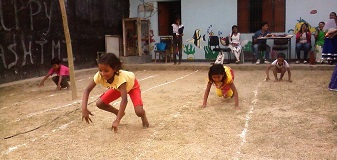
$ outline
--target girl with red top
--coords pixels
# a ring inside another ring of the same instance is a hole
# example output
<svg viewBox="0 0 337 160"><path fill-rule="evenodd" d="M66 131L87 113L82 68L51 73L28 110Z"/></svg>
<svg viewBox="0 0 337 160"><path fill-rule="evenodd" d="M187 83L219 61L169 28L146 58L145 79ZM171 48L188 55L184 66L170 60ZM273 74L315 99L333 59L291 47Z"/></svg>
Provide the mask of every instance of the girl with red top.
<svg viewBox="0 0 337 160"><path fill-rule="evenodd" d="M308 25L307 23L303 23L299 32L297 32L296 37L296 49L297 59L296 64L300 63L300 51L303 50L304 52L304 56L303 63L305 64L307 63L307 59L308 53L311 48L311 34L309 30L308 29Z"/></svg>

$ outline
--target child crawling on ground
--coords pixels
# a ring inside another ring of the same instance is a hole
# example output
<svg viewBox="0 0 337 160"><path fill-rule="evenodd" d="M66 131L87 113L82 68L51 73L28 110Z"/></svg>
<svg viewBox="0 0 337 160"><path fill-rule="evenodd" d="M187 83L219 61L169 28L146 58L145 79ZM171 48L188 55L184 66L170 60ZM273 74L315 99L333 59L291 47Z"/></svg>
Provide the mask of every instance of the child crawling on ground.
<svg viewBox="0 0 337 160"><path fill-rule="evenodd" d="M288 72L288 81L291 82L292 82L291 77L291 73L289 65L285 59L285 54L283 53L279 53L276 60L272 62L268 67L267 65L266 72L266 81L270 80L269 75L269 70L272 69L275 80L276 81L282 81L283 79L283 77L286 71ZM280 73L280 77L279 79L277 73Z"/></svg>
<svg viewBox="0 0 337 160"><path fill-rule="evenodd" d="M98 60L98 72L94 76L93 80L87 86L83 93L82 102L82 118L88 123L93 122L89 116L93 114L89 111L87 106L88 102L88 98L90 93L96 85L101 85L107 89L107 91L101 95L96 104L98 108L112 113L116 115L116 119L112 123L112 129L117 132L120 122L125 113L125 110L128 102L127 97L128 94L134 106L134 110L137 116L141 118L142 124L144 128L149 128L149 123L145 111L143 108L143 102L142 102L140 86L133 72L122 70L122 64L119 58L117 58L115 54L111 53L106 53L101 56ZM119 98L121 98L120 107L118 109L109 104Z"/></svg>
<svg viewBox="0 0 337 160"><path fill-rule="evenodd" d="M207 101L211 86L214 85L216 88L216 93L219 97L230 98L235 98L235 105L236 109L239 109L239 105L238 94L237 90L234 84L234 74L233 70L229 67L222 64L214 64L214 65L210 67L208 74L208 81L206 89L204 95L203 103L202 107L206 107L207 103Z"/></svg>
<svg viewBox="0 0 337 160"><path fill-rule="evenodd" d="M61 60L57 58L53 58L51 61L52 68L49 71L44 77L41 81L38 86L40 87L45 85L44 84L45 80L49 78L48 77L53 75L54 73L57 75L52 78L52 79L56 85L57 86L56 90L60 90L65 88L68 89L70 88L70 86L68 82L70 80L69 73L69 68L61 64Z"/></svg>

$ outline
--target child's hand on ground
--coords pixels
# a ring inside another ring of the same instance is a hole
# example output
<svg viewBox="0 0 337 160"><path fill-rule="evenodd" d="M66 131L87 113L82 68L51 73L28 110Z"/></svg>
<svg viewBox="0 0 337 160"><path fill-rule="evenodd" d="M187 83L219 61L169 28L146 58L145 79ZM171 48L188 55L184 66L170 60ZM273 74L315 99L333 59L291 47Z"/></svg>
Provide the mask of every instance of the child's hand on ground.
<svg viewBox="0 0 337 160"><path fill-rule="evenodd" d="M85 120L89 125L90 121L92 124L92 121L90 117L89 116L89 115L93 116L93 114L87 109L82 109L82 122L84 118Z"/></svg>
<svg viewBox="0 0 337 160"><path fill-rule="evenodd" d="M59 85L58 84L56 90L61 90L61 86Z"/></svg>
<svg viewBox="0 0 337 160"><path fill-rule="evenodd" d="M265 80L266 81L270 80L270 78L268 77L266 77Z"/></svg>
<svg viewBox="0 0 337 160"><path fill-rule="evenodd" d="M44 83L40 83L39 85L38 83L38 87L40 87L44 86Z"/></svg>
<svg viewBox="0 0 337 160"><path fill-rule="evenodd" d="M289 78L288 82L292 82L291 78L290 80Z"/></svg>
<svg viewBox="0 0 337 160"><path fill-rule="evenodd" d="M120 121L116 119L112 124L112 130L114 130L115 134L118 130L118 126Z"/></svg>

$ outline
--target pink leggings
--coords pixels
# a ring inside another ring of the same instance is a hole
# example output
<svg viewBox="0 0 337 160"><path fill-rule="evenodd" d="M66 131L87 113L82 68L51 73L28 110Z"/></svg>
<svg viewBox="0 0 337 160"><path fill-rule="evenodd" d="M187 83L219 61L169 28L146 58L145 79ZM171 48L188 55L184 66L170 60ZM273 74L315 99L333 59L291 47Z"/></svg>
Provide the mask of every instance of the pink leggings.
<svg viewBox="0 0 337 160"><path fill-rule="evenodd" d="M129 95L132 102L134 106L134 107L139 106L143 106L143 103L141 97L141 92L139 84L137 80L135 79L133 88L128 92ZM102 94L100 98L106 104L108 104L117 99L120 97L121 97L121 93L118 90L114 89L109 89L109 90Z"/></svg>

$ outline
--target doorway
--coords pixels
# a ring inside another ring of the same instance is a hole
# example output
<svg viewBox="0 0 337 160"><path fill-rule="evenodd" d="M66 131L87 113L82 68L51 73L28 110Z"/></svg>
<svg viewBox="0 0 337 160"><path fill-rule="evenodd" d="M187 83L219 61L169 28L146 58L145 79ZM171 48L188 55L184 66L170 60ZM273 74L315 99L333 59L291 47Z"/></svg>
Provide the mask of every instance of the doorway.
<svg viewBox="0 0 337 160"><path fill-rule="evenodd" d="M161 36L168 36L170 32L170 25L174 23L175 19L177 16L181 17L181 1L174 1L170 2L158 2L158 35ZM180 21L183 22L183 20Z"/></svg>

